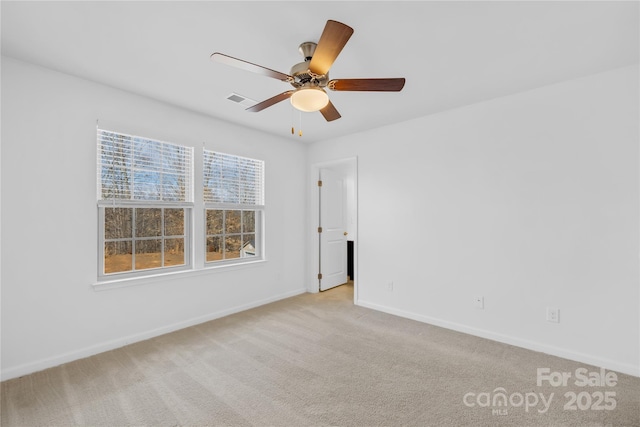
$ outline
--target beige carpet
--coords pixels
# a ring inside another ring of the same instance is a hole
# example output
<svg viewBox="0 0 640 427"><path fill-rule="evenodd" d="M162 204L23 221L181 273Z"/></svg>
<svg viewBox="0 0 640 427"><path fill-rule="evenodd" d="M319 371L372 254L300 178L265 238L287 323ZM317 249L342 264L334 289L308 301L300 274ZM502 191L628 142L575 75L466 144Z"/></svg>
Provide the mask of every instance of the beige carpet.
<svg viewBox="0 0 640 427"><path fill-rule="evenodd" d="M592 367L353 306L351 286L346 285L321 294L305 294L61 366L2 383L2 426L344 426L640 426L640 379L618 373L616 386L579 387L571 379L565 387L536 386L536 369L548 367L554 372L599 371ZM572 405L571 392L578 398Z"/></svg>

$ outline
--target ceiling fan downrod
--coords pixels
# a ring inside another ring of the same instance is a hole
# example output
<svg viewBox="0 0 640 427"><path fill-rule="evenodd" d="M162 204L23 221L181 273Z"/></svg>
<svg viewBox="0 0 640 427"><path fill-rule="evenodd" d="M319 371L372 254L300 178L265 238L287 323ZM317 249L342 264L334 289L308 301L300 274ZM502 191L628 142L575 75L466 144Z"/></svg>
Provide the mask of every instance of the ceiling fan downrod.
<svg viewBox="0 0 640 427"><path fill-rule="evenodd" d="M311 60L317 46L318 45L314 42L304 42L299 45L299 51L303 57L305 61L305 62L309 62Z"/></svg>

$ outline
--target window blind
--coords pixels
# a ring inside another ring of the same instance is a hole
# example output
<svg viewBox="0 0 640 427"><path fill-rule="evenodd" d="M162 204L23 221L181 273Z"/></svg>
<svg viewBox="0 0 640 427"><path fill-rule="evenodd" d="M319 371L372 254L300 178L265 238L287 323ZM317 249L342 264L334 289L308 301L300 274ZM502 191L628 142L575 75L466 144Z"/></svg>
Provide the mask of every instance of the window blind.
<svg viewBox="0 0 640 427"><path fill-rule="evenodd" d="M204 150L204 169L203 173L204 189L204 201L212 203L224 203L255 206L264 206L264 161L227 154Z"/></svg>
<svg viewBox="0 0 640 427"><path fill-rule="evenodd" d="M192 201L192 182L193 148L165 142L98 129L97 134L98 144L98 199L186 202Z"/></svg>

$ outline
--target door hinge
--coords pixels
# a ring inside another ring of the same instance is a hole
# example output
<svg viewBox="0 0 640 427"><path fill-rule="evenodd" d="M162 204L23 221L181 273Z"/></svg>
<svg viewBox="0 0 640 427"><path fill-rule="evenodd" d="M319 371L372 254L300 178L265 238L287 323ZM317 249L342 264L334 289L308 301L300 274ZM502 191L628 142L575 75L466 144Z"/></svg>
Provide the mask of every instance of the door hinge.
<svg viewBox="0 0 640 427"><path fill-rule="evenodd" d="M318 187L322 187L322 182L320 179L318 182Z"/></svg>
<svg viewBox="0 0 640 427"><path fill-rule="evenodd" d="M320 273L318 273L318 279L321 280L322 278L322 274Z"/></svg>
<svg viewBox="0 0 640 427"><path fill-rule="evenodd" d="M318 233L322 233L323 232L322 227L318 227Z"/></svg>

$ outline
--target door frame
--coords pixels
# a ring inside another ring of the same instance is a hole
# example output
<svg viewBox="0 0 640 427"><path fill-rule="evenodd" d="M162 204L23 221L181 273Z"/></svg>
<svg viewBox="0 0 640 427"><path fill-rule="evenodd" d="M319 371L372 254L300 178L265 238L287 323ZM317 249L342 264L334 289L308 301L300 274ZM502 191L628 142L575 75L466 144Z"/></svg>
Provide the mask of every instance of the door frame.
<svg viewBox="0 0 640 427"><path fill-rule="evenodd" d="M348 158L338 159L322 162L312 164L310 169L309 188L309 203L310 211L308 228L309 230L309 251L307 291L311 293L319 293L319 288L317 276L318 272L319 248L319 234L317 231L319 220L319 191L318 184L320 169L324 168L339 169L348 173L348 176L353 178L353 216L354 222L353 229L355 235L352 237L354 241L354 303L358 302L358 283L359 279L358 264L358 248L359 244L358 237L358 161L357 157L350 157Z"/></svg>

